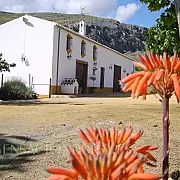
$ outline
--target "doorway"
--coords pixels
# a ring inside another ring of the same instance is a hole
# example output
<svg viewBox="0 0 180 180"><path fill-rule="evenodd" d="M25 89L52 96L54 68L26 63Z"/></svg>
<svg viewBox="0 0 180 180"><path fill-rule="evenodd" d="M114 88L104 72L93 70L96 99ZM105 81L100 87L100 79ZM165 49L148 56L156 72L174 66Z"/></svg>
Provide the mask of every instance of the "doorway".
<svg viewBox="0 0 180 180"><path fill-rule="evenodd" d="M114 77L113 88L113 92L120 92L121 90L121 86L119 84L119 80L121 80L121 66L115 65L114 66Z"/></svg>
<svg viewBox="0 0 180 180"><path fill-rule="evenodd" d="M88 63L84 61L76 60L76 77L79 84L79 89L83 90L80 92L84 94L85 94L87 90L87 84L88 68Z"/></svg>
<svg viewBox="0 0 180 180"><path fill-rule="evenodd" d="M100 89L103 89L104 87L104 82L105 72L105 68L103 67L101 67L100 81Z"/></svg>

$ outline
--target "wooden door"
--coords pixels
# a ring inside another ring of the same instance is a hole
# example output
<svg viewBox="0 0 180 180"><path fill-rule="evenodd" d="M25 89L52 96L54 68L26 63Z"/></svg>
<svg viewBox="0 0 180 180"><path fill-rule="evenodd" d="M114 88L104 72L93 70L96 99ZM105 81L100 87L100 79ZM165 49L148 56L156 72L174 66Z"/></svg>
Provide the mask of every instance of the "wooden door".
<svg viewBox="0 0 180 180"><path fill-rule="evenodd" d="M120 92L121 90L121 88L119 84L119 80L121 80L121 66L115 65L114 66L114 79L113 88L113 92Z"/></svg>
<svg viewBox="0 0 180 180"><path fill-rule="evenodd" d="M82 93L86 93L87 87L87 80L88 66L87 62L85 62L77 60L76 63L76 77L79 84L79 88L82 88Z"/></svg>

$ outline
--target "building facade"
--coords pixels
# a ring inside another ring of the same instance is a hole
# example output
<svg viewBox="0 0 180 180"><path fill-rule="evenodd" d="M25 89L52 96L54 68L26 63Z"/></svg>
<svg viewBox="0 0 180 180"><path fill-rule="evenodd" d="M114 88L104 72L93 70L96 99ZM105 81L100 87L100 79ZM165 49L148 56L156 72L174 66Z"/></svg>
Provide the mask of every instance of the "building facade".
<svg viewBox="0 0 180 180"><path fill-rule="evenodd" d="M94 93L109 92L119 92L121 88L118 81L133 72L133 64L131 59L118 52L107 47L85 36L85 26L84 22L80 22L80 32L78 33L55 23L27 15L11 21L0 26L0 52L2 52L4 57L8 62L16 64L16 67L12 68L10 73L7 72L3 74L6 78L14 76L23 77L29 86L34 88L37 93L42 94L53 94L59 94L66 93L64 87L62 93L62 87L64 82L70 79L77 79L78 87L72 87L77 89L71 93L91 93L93 89ZM74 83L69 83L69 87ZM68 94L71 91L67 91ZM50 82L50 77L51 79L51 85Z"/></svg>

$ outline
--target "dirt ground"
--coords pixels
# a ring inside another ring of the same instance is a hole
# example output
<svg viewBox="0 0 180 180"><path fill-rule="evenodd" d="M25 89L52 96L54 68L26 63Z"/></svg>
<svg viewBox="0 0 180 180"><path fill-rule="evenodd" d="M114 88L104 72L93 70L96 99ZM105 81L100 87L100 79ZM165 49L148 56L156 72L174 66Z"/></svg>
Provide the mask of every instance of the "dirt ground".
<svg viewBox="0 0 180 180"><path fill-rule="evenodd" d="M147 145L151 144L160 146L159 148L154 154L158 161L158 166L155 168L147 169L147 171L152 172L161 173L162 130L161 103L153 96L148 96L147 100L137 99L118 97L107 97L95 98L91 97L77 98L65 98L43 99L40 104L16 104L0 105L0 172L1 176L0 179L7 180L43 180L50 176L45 170L48 166L67 167L66 160L68 155L66 147L70 143L77 148L81 141L78 137L77 134L79 128L85 129L87 127L91 124L95 127L109 127L116 126L117 129L122 129L127 126L131 125L135 131L142 129L144 132L143 136L137 143L137 145ZM180 105L177 104L175 98L172 98L170 102L170 172L180 169L180 115Z"/></svg>

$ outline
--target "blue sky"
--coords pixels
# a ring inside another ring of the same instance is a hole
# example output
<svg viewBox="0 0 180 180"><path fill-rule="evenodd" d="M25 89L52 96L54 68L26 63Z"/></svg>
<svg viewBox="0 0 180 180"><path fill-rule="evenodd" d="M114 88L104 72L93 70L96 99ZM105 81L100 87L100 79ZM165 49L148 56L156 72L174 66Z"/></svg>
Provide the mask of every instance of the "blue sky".
<svg viewBox="0 0 180 180"><path fill-rule="evenodd" d="M76 14L81 13L80 7L85 7L85 11L84 12L88 13L91 15L115 19L123 23L134 24L147 27L150 27L156 24L155 20L158 18L161 12L152 12L148 11L147 6L146 4L142 4L139 0L5 0L0 0L0 11L17 12L45 12L74 13Z"/></svg>
<svg viewBox="0 0 180 180"><path fill-rule="evenodd" d="M136 4L140 5L140 7L133 16L131 16L128 20L127 19L125 23L132 24L141 25L147 27L151 27L156 24L156 20L160 15L162 12L163 11L151 12L147 9L147 4L142 3L138 0L118 0L118 6L127 6L127 4L135 3Z"/></svg>

